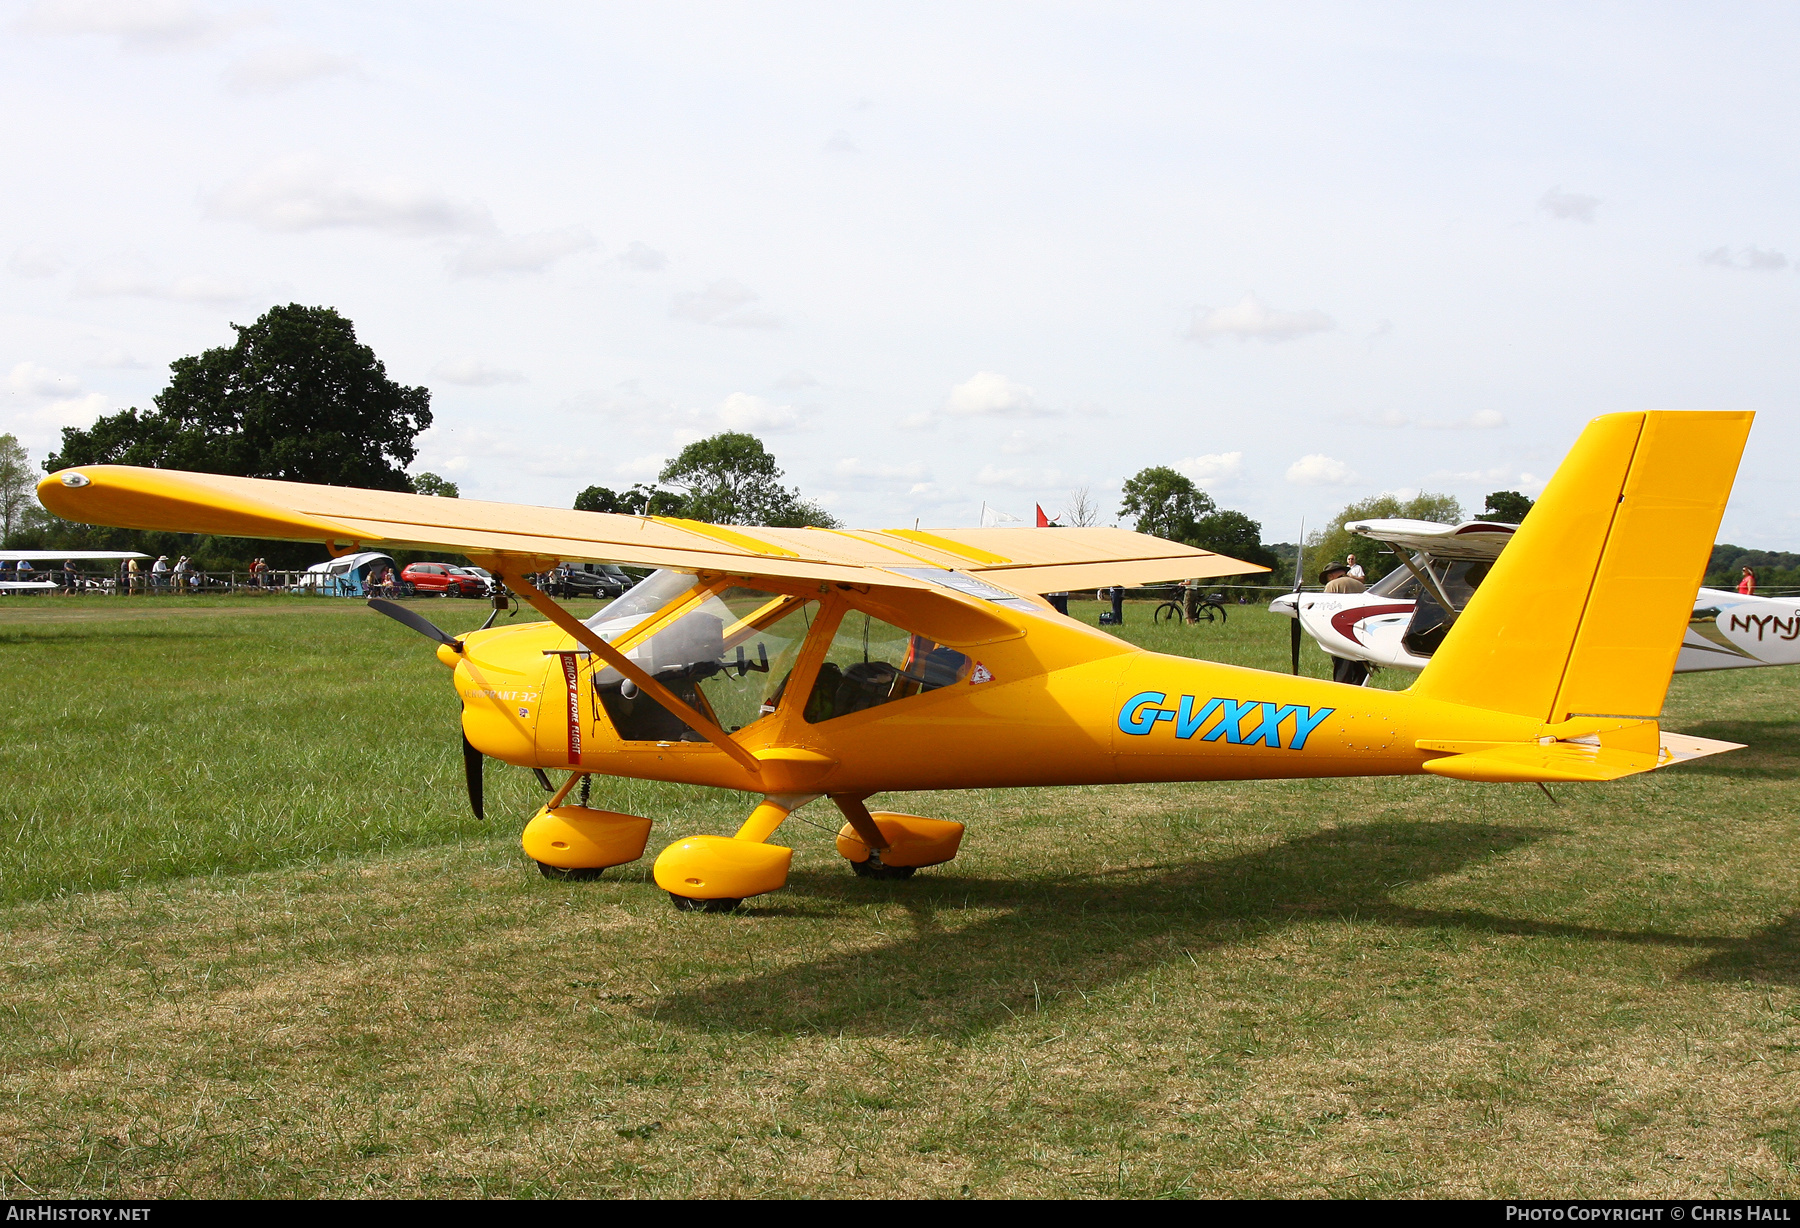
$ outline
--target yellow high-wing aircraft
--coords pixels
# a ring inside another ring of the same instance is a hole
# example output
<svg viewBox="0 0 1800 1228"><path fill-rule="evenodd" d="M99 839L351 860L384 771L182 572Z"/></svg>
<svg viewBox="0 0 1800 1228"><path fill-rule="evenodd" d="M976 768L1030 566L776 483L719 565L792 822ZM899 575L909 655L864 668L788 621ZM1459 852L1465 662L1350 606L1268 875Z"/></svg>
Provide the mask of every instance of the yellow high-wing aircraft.
<svg viewBox="0 0 1800 1228"><path fill-rule="evenodd" d="M1752 419L1749 413L1612 414L1592 421L1411 691L1387 692L1147 652L1054 612L1041 592L1260 571L1236 560L1119 529L862 531L733 527L131 467L79 466L46 477L38 491L47 508L72 521L124 527L323 542L334 554L370 548L458 549L524 597L548 622L485 629L455 640L402 606L383 610L435 638L460 696L472 801L479 815L482 756L569 777L524 829L524 848L550 875L584 878L643 856L651 820L564 803L595 774L685 782L755 792L764 798L733 837L692 836L661 851L653 875L679 907L720 911L785 884L792 850L768 841L792 810L827 795L845 815L836 848L861 874L894 879L956 856L962 824L865 808L870 795L897 790L1430 773L1466 782L1603 782L1734 746L1660 732L1657 718ZM585 623L575 619L529 581L561 560L612 562L660 569Z"/></svg>

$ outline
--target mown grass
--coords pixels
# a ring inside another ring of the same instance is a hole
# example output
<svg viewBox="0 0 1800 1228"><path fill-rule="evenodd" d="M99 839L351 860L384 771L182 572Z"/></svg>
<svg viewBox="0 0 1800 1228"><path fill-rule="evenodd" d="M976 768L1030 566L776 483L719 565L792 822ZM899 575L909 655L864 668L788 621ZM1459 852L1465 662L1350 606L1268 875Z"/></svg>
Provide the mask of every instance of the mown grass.
<svg viewBox="0 0 1800 1228"><path fill-rule="evenodd" d="M1793 880L1800 671L1760 670L1677 679L1667 724L1752 748L1608 786L1556 792L1419 779L993 791L887 799L971 824L963 857L902 883L850 876L820 830L791 822L782 837L798 849L791 886L728 917L674 914L641 863L593 884L550 884L526 865L515 837L538 792L524 772L490 771L490 824L467 815L446 675L417 637L351 603L285 599L7 600L0 604L1 911L10 941L0 964L0 1195L937 1195L1793 1195L1800 1184L1800 892ZM1287 623L1249 606L1222 627L1156 628L1133 606L1122 633L1151 647L1285 669ZM602 801L658 820L651 851L680 834L729 830L748 807L743 796L617 781ZM483 617L474 602L421 603L453 631Z"/></svg>

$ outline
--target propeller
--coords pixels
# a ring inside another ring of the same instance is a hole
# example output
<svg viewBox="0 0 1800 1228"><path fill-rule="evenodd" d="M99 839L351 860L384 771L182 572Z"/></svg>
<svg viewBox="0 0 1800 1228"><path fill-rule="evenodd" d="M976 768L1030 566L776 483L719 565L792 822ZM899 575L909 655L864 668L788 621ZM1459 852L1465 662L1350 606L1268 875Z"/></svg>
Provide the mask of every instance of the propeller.
<svg viewBox="0 0 1800 1228"><path fill-rule="evenodd" d="M1299 539L1296 548L1296 555L1293 592L1295 597L1295 607L1290 629L1290 640L1292 667L1292 673L1297 677L1300 673L1300 660L1302 641L1302 631L1298 598L1301 591L1303 575L1304 539L1304 520L1302 520Z"/></svg>
<svg viewBox="0 0 1800 1228"><path fill-rule="evenodd" d="M367 602L369 607L389 617L437 643L447 646L459 654L464 650L463 642L451 636L417 613L393 602L378 598L370 598ZM483 755L463 734L462 745L466 784L471 807L477 819L485 819L483 799Z"/></svg>
<svg viewBox="0 0 1800 1228"><path fill-rule="evenodd" d="M469 742L465 734L462 739L462 743L466 783L471 807L477 819L485 819L483 800L483 754Z"/></svg>
<svg viewBox="0 0 1800 1228"><path fill-rule="evenodd" d="M433 641L449 647L460 655L464 647L462 641L451 636L417 613L396 603L380 598L371 598L366 601L369 607L391 618Z"/></svg>

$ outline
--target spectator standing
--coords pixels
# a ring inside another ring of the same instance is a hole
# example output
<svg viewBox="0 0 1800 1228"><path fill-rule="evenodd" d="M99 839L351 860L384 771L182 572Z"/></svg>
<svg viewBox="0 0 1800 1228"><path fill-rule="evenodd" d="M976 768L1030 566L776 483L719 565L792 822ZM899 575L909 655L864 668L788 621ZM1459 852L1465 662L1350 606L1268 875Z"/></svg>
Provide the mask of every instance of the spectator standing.
<svg viewBox="0 0 1800 1228"><path fill-rule="evenodd" d="M79 588L79 578L73 560L64 560L62 577L66 593L76 593Z"/></svg>
<svg viewBox="0 0 1800 1228"><path fill-rule="evenodd" d="M169 567L166 555L159 555L152 565L151 572L151 582L153 590L161 590L166 587Z"/></svg>
<svg viewBox="0 0 1800 1228"><path fill-rule="evenodd" d="M1348 577L1356 581L1360 584L1366 584L1366 575L1362 566L1358 563L1354 554L1346 555L1347 573Z"/></svg>
<svg viewBox="0 0 1800 1228"><path fill-rule="evenodd" d="M1351 577L1346 564L1333 562L1321 572L1321 578L1324 582L1324 592L1328 594L1353 594L1365 591L1365 586L1361 581Z"/></svg>
<svg viewBox="0 0 1800 1228"><path fill-rule="evenodd" d="M179 557L173 569L173 589L179 595L187 589L187 574L189 566L189 557L184 555Z"/></svg>
<svg viewBox="0 0 1800 1228"><path fill-rule="evenodd" d="M1756 577L1754 571L1746 565L1742 570L1742 576L1736 590L1740 595L1751 596L1755 595L1756 587Z"/></svg>
<svg viewBox="0 0 1800 1228"><path fill-rule="evenodd" d="M126 561L125 591L127 595L135 595L139 590L142 580L142 573L137 559L133 558Z"/></svg>

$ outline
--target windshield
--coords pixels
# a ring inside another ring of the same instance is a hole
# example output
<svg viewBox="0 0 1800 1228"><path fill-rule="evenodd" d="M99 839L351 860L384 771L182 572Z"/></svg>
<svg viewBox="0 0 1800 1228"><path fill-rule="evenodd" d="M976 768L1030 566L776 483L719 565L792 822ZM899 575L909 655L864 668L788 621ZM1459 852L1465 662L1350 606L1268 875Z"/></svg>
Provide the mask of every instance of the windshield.
<svg viewBox="0 0 1800 1228"><path fill-rule="evenodd" d="M816 601L744 587L731 587L715 592L656 634L626 651L627 657L679 697L727 731L735 731L775 711L813 619ZM596 669L592 684L622 740L696 740L700 736L609 666ZM622 633L641 619L623 616L598 629L604 635Z"/></svg>
<svg viewBox="0 0 1800 1228"><path fill-rule="evenodd" d="M610 640L678 597L694 588L697 582L694 574L659 568L585 621L586 626L600 632Z"/></svg>

